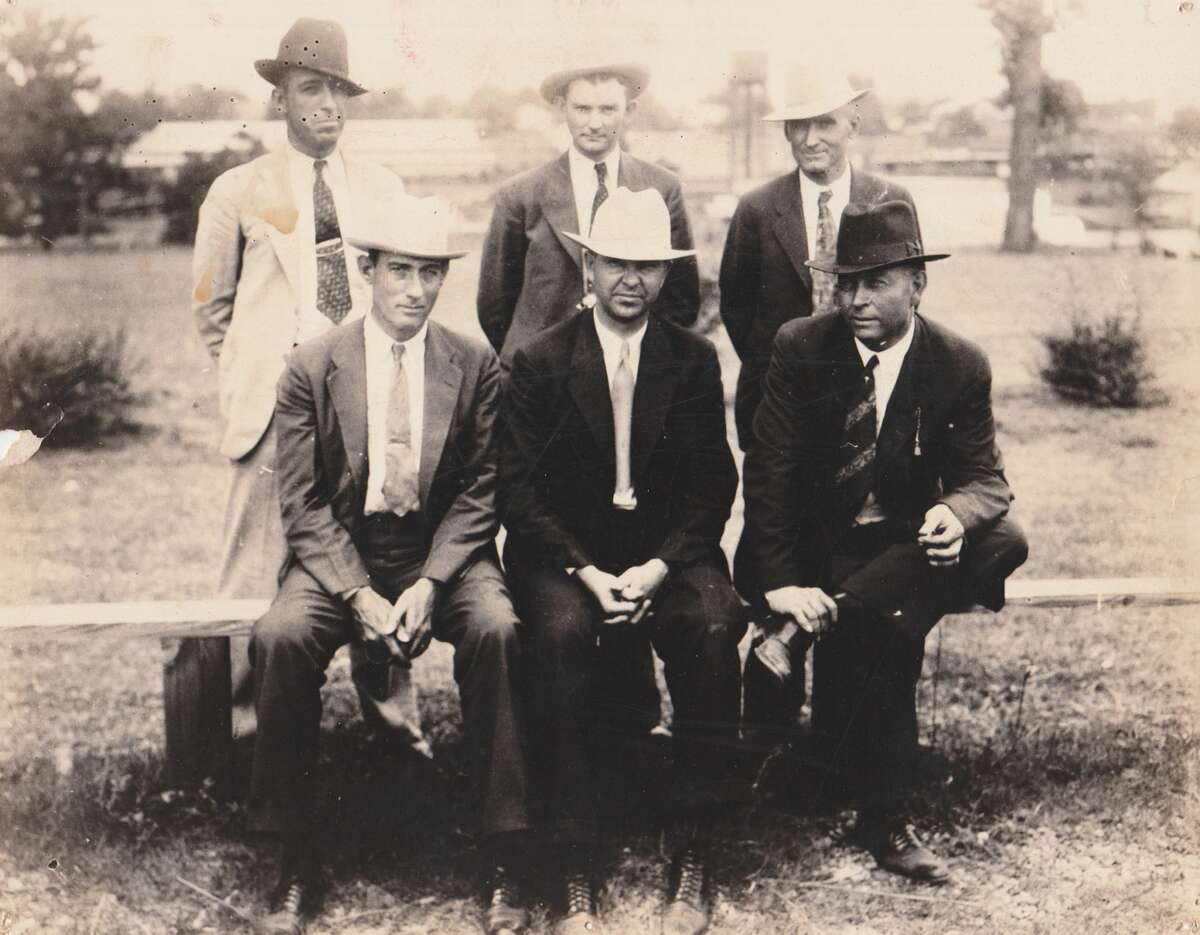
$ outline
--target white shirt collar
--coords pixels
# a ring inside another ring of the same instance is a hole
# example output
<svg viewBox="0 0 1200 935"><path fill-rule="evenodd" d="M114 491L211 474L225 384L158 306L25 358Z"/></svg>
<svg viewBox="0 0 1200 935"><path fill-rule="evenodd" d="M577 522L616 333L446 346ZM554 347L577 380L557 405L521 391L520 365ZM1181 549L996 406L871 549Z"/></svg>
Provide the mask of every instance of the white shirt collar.
<svg viewBox="0 0 1200 935"><path fill-rule="evenodd" d="M392 345L398 343L384 331L376 319L372 309L365 317L364 330L365 344L368 353L374 353L380 356L390 356ZM416 354L423 354L428 330L428 321L426 321L417 333L405 341L400 342L404 347L406 356Z"/></svg>
<svg viewBox="0 0 1200 935"><path fill-rule="evenodd" d="M599 313L594 311L593 319L603 355L608 381L610 388L620 359L620 350L623 342L628 342L630 352L629 363L636 379L640 357L640 350L648 323L648 317L637 331L629 335L619 333L603 322Z"/></svg>
<svg viewBox="0 0 1200 935"><path fill-rule="evenodd" d="M572 179L585 179L594 185L598 179L595 168L596 162L584 155L572 144L568 149L568 157L570 172ZM619 144L602 160L607 168L606 185L611 192L617 184L621 151Z"/></svg>
<svg viewBox="0 0 1200 935"><path fill-rule="evenodd" d="M878 357L877 367L881 369L893 369L898 370L913 340L915 328L915 313L906 332L906 333L891 345L879 351L872 350L855 337L854 342L864 367L872 356Z"/></svg>
<svg viewBox="0 0 1200 935"><path fill-rule="evenodd" d="M821 185L811 179L802 170L797 169L804 203L813 205L815 209L820 192L828 188L832 193L831 199L842 204L848 203L850 194L852 170L848 162L845 168L839 177L828 185Z"/></svg>
<svg viewBox="0 0 1200 935"><path fill-rule="evenodd" d="M312 173L316 159L300 151L288 141L285 146L285 151L290 163L303 167L308 174ZM335 168L341 171L342 159L339 141L328 155L323 158L328 168Z"/></svg>

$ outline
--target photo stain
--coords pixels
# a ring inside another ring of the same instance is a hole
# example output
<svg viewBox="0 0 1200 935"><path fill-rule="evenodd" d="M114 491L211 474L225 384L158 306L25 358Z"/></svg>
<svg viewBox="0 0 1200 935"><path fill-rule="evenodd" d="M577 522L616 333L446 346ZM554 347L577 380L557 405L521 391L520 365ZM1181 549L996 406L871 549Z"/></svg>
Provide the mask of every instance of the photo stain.
<svg viewBox="0 0 1200 935"><path fill-rule="evenodd" d="M260 217L284 234L290 234L294 231L298 217L298 211L293 207L287 208L265 210Z"/></svg>
<svg viewBox="0 0 1200 935"><path fill-rule="evenodd" d="M196 286L194 293L195 300L202 303L209 302L212 293L213 268L211 264L205 271Z"/></svg>

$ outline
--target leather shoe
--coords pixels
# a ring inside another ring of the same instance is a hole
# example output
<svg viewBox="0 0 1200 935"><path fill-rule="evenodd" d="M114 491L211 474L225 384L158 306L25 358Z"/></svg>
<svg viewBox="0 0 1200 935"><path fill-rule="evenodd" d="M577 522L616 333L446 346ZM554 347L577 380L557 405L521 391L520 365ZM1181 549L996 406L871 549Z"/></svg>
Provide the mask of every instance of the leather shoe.
<svg viewBox="0 0 1200 935"><path fill-rule="evenodd" d="M554 926L554 935L598 935L601 931L590 878L586 873L568 872L565 877L566 907L564 915Z"/></svg>
<svg viewBox="0 0 1200 935"><path fill-rule="evenodd" d="M299 874L288 874L280 880L271 903L271 912L260 921L259 930L270 935L301 935L304 931L304 913L310 898L310 884Z"/></svg>
<svg viewBox="0 0 1200 935"><path fill-rule="evenodd" d="M875 834L873 852L878 865L883 869L917 881L938 885L946 883L951 876L948 865L934 854L920 839L911 824L903 821L886 824Z"/></svg>
<svg viewBox="0 0 1200 935"><path fill-rule="evenodd" d="M661 920L661 932L665 935L702 935L707 929L710 921L708 904L709 872L707 862L697 849L688 847L677 862L677 881L672 892L668 893L669 900Z"/></svg>
<svg viewBox="0 0 1200 935"><path fill-rule="evenodd" d="M492 875L490 899L483 920L483 927L487 935L520 935L527 927L529 923L528 913L521 905L519 888L514 879L504 866L496 866Z"/></svg>

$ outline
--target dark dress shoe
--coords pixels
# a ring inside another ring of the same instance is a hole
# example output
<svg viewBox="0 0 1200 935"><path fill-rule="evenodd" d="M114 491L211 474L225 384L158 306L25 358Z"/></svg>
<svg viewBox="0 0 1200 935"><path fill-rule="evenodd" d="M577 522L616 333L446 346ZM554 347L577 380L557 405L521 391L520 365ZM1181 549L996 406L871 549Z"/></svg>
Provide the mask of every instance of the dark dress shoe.
<svg viewBox="0 0 1200 935"><path fill-rule="evenodd" d="M601 930L597 913L590 876L582 873L568 872L565 877L566 905L564 915L554 926L554 935L597 935Z"/></svg>
<svg viewBox="0 0 1200 935"><path fill-rule="evenodd" d="M489 903L483 918L483 928L487 935L519 935L526 930L529 923L529 915L521 904L519 887L512 876L504 866L496 866L492 876Z"/></svg>
<svg viewBox="0 0 1200 935"><path fill-rule="evenodd" d="M917 881L939 885L949 881L950 871L948 865L934 854L919 838L912 825L905 822L896 822L884 826L876 835L873 850L876 861L881 868Z"/></svg>
<svg viewBox="0 0 1200 935"><path fill-rule="evenodd" d="M280 881L271 904L271 912L259 922L259 931L273 935L301 935L304 931L304 916L311 894L311 886L301 875L288 875Z"/></svg>
<svg viewBox="0 0 1200 935"><path fill-rule="evenodd" d="M672 892L668 893L669 900L661 920L661 932L665 935L701 935L707 930L709 923L709 874L707 862L698 850L689 847L682 855L677 864L678 878Z"/></svg>

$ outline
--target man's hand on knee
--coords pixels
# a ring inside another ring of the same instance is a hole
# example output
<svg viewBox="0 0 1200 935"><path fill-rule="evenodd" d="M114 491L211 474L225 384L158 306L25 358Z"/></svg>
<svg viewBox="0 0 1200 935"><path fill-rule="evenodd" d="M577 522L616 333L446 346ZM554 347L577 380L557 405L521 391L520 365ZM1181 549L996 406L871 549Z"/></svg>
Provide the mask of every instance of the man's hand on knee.
<svg viewBox="0 0 1200 935"><path fill-rule="evenodd" d="M613 625L630 623L638 607L637 602L623 597L625 585L619 578L601 570L595 566L587 566L576 570L576 577L592 594L600 605L604 618L604 624Z"/></svg>
<svg viewBox="0 0 1200 935"><path fill-rule="evenodd" d="M799 626L814 637L818 637L837 622L838 610L836 602L820 588L793 586L787 586L764 593L764 597L772 613L793 618Z"/></svg>
<svg viewBox="0 0 1200 935"><path fill-rule="evenodd" d="M355 591L349 598L349 603L358 632L359 639L368 647L368 655L375 663L384 661L383 654L392 655L402 655L398 647L393 650L394 642L390 638L395 631L395 623L390 620L394 606L370 586L364 586Z"/></svg>
<svg viewBox="0 0 1200 935"><path fill-rule="evenodd" d="M924 550L930 564L936 567L949 567L958 563L964 542L965 529L950 507L943 503L936 503L926 512L924 522L917 533L917 540Z"/></svg>
<svg viewBox="0 0 1200 935"><path fill-rule="evenodd" d="M406 658L411 660L421 655L429 645L432 637L432 619L436 604L439 585L431 579L422 577L415 582L398 597L389 614L388 624Z"/></svg>
<svg viewBox="0 0 1200 935"><path fill-rule="evenodd" d="M624 599L636 603L636 608L628 622L635 624L644 618L649 611L657 593L668 575L669 568L663 560L655 558L643 564L629 568L616 579L621 588L620 596Z"/></svg>

